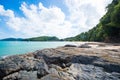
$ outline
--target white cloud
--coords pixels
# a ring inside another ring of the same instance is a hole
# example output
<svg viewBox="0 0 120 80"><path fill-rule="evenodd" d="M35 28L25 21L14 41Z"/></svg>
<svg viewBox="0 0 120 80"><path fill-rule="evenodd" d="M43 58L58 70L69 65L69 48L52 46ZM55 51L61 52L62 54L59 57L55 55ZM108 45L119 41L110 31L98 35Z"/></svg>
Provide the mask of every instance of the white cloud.
<svg viewBox="0 0 120 80"><path fill-rule="evenodd" d="M0 15L3 16L7 17L7 19L8 19L6 23L10 28L14 29L17 33L24 34L23 36L25 37L40 36L48 35L49 36L56 36L60 38L63 38L76 35L80 33L81 32L86 31L91 28L95 26L98 22L102 15L103 16L105 13L105 8L108 3L111 3L106 0L65 0L65 3L68 8L68 9L70 13L69 15L64 13L61 9L55 6L53 6L48 8L43 6L42 2L41 4L40 2L38 6L31 4L32 5L28 5L24 2L25 3L21 4L20 10L23 12L24 16L25 17L16 17L16 16L12 10L5 10L3 6L0 5Z"/></svg>
<svg viewBox="0 0 120 80"><path fill-rule="evenodd" d="M10 18L14 17L14 12L13 11L8 9L9 10L5 10L3 6L1 4L0 7L0 15L5 16L9 16Z"/></svg>
<svg viewBox="0 0 120 80"><path fill-rule="evenodd" d="M73 31L71 27L71 23L70 22L65 20L65 15L61 10L60 8L54 6L52 7L47 8L42 5L42 3L39 3L39 6L33 5L33 4L29 6L25 3L23 3L20 8L23 13L25 17L17 17L15 16L13 11L11 10L5 10L3 6L0 7L0 15L5 16L9 18L7 22L6 22L8 26L12 28L18 32L23 33L25 37L38 36L42 36L46 35L51 36L56 36L62 38L69 36L71 36L71 32L73 32ZM5 15L9 13L11 15Z"/></svg>
<svg viewBox="0 0 120 80"><path fill-rule="evenodd" d="M65 4L66 4L68 8L70 13L69 18L70 22L74 25L71 26L76 26L74 27L78 28L79 32L87 31L87 30L92 28L93 27L97 24L98 24L100 18L104 15L106 11L105 12L105 7L113 0L65 0Z"/></svg>

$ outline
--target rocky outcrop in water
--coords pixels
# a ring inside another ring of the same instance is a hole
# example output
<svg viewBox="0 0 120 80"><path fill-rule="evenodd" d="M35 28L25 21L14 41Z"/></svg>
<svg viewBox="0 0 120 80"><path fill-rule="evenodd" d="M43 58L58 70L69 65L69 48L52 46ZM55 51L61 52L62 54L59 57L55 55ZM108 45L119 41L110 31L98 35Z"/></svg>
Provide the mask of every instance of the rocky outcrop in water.
<svg viewBox="0 0 120 80"><path fill-rule="evenodd" d="M81 48L73 46L65 46L67 47L63 47L54 49L47 49L39 50L35 52L27 54L21 55L17 55L4 58L6 59L1 59L0 62L0 80L120 80L120 64L119 62L120 56L117 56L118 58L118 62L116 61L112 61L112 62L107 59L103 57L101 57L103 53L115 54L115 55L119 54L120 55L120 51L119 49L113 50L101 50L90 48ZM91 54L95 54L95 53L99 55L89 55ZM117 58L116 59L117 61Z"/></svg>

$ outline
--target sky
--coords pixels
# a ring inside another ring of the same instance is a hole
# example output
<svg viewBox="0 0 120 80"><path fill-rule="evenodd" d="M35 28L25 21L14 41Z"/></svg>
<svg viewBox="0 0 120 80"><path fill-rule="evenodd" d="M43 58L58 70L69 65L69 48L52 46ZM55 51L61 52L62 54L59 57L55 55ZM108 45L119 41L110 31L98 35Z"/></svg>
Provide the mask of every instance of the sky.
<svg viewBox="0 0 120 80"><path fill-rule="evenodd" d="M5 38L11 37L18 38L26 38L42 36L55 36L61 39L62 38L71 37L79 34L82 32L88 31L90 29L94 27L98 24L100 19L106 12L106 6L112 2L112 0L0 0L0 39Z"/></svg>

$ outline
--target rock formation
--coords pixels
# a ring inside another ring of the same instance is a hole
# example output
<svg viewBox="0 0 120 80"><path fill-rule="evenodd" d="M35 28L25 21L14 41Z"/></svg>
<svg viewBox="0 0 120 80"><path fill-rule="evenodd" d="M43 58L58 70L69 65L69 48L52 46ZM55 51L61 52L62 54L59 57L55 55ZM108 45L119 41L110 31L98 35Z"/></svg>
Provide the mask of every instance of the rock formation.
<svg viewBox="0 0 120 80"><path fill-rule="evenodd" d="M61 47L53 49L54 48L48 49L38 50L32 53L22 55L18 55L10 56L0 60L0 80L120 80L120 49L99 49L90 47L84 48L83 48L72 46L68 45L70 46Z"/></svg>

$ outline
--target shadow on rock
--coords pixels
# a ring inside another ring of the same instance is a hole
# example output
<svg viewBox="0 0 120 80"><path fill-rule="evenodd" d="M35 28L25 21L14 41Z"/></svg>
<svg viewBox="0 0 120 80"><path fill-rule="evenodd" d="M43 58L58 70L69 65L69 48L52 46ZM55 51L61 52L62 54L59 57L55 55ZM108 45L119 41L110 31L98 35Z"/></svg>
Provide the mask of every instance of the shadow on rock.
<svg viewBox="0 0 120 80"><path fill-rule="evenodd" d="M115 63L111 63L98 57L94 56L88 56L76 55L78 56L74 56L72 59L72 63L76 63L88 65L88 64L91 65L92 65L104 68L105 71L108 72L116 72L120 73L120 65L116 63L115 65Z"/></svg>

